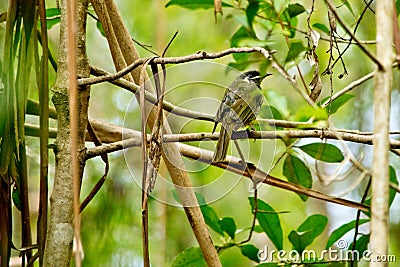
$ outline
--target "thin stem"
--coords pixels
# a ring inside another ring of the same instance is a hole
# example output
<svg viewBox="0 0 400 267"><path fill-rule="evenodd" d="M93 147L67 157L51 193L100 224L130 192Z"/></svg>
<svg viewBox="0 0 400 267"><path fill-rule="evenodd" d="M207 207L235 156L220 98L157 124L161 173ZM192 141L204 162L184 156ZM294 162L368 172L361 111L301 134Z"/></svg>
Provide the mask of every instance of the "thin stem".
<svg viewBox="0 0 400 267"><path fill-rule="evenodd" d="M177 64L199 60L220 58L235 53L251 53L258 52L264 55L265 58L270 59L270 52L263 48L259 47L243 47L239 48L232 48L221 51L220 52L210 53L203 51L198 52L194 54L189 55L180 57L160 57L152 59L152 63L157 64ZM114 79L120 78L143 64L150 58L142 58L138 59L128 66L114 74L106 75L102 77L88 78L83 78L78 80L78 85L85 85L94 84L102 82L116 80Z"/></svg>
<svg viewBox="0 0 400 267"><path fill-rule="evenodd" d="M325 0L326 3L329 7L331 11L334 15L337 20L341 25L344 29L359 46L364 53L377 65L379 69L383 69L383 65L381 63L361 42L356 36L347 26L342 19L337 13L335 8L329 1Z"/></svg>
<svg viewBox="0 0 400 267"><path fill-rule="evenodd" d="M349 141L356 143L372 145L373 135L365 135L345 132L341 132L330 130L321 130L316 129L312 130L293 130L271 131L256 131L248 133L247 131L234 132L232 135L232 140L243 139L274 139L297 138L320 138ZM117 151L131 147L141 145L141 141L136 137L131 138L92 148L87 149L85 152L85 158L86 160L97 156L101 154ZM189 134L165 134L162 140L163 143L178 142L205 141L218 140L219 133L191 133ZM400 141L391 138L390 143L390 149L400 149ZM136 132L137 131L127 129L126 131Z"/></svg>

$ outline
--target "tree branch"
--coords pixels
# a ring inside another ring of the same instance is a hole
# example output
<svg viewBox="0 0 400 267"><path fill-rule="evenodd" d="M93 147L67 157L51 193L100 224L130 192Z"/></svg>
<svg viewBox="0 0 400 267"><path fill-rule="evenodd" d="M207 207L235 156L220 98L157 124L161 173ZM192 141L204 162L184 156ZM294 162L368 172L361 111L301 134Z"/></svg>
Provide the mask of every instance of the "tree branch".
<svg viewBox="0 0 400 267"><path fill-rule="evenodd" d="M259 169L251 163L247 163L248 169L245 168L240 158L229 156L227 158L227 162L212 162L213 152L211 151L179 143L178 145L181 153L185 156L190 158L199 160L205 163L213 165L218 167L223 168L238 174L243 175L251 179L255 179L257 181L297 193L306 195L315 198L330 202L355 208L363 210L368 210L368 207L355 202L329 196L325 194L294 184L284 181L269 175ZM101 146L104 148L97 147L84 150L86 160L98 155L100 152L107 153L135 146L140 146L141 142L140 131L129 130L124 130L124 134L131 138L116 142ZM212 136L218 139L218 135L217 133ZM168 135L164 135L164 140L168 139ZM102 129L96 129L97 132L102 132ZM96 128L96 123L91 124ZM101 124L98 126L102 127Z"/></svg>
<svg viewBox="0 0 400 267"><path fill-rule="evenodd" d="M152 63L157 64L176 64L194 61L198 60L211 59L221 58L234 53L251 53L258 52L264 55L265 59L270 59L270 52L263 48L259 47L241 47L239 48L230 48L219 52L211 53L203 51L200 51L194 54L189 55L180 57L160 57L152 59ZM107 81L112 81L118 79L142 65L151 58L141 58L136 60L131 64L125 68L119 71L114 74L107 74L99 77L89 78L83 78L78 80L78 85L86 85L99 83Z"/></svg>
<svg viewBox="0 0 400 267"><path fill-rule="evenodd" d="M328 106L329 104L339 97L345 94L366 81L367 81L373 78L376 72L374 71L352 82L344 88L337 92L324 102L321 106L324 107ZM391 66L394 68L398 66L398 61Z"/></svg>
<svg viewBox="0 0 400 267"><path fill-rule="evenodd" d="M323 138L335 140L341 140L370 145L372 145L373 139L373 135L367 135L343 132L338 132L330 130L294 130L272 131L256 131L252 132L242 131L234 132L232 135L232 140L245 139L276 139L299 138ZM136 140L136 135L132 137L130 133L135 130L124 129L124 134L125 140L99 146L87 149L85 158L87 159L106 153L117 151L129 147L141 145L141 141ZM218 140L219 133L191 133L189 134L164 134L162 142L168 143L175 142L206 141ZM400 141L392 139L390 139L390 149L400 149ZM95 130L101 135L103 136L107 133L100 128L104 127L92 122L95 127L101 127ZM111 142L110 138L106 141L100 137L104 143ZM111 139L116 140L113 136Z"/></svg>

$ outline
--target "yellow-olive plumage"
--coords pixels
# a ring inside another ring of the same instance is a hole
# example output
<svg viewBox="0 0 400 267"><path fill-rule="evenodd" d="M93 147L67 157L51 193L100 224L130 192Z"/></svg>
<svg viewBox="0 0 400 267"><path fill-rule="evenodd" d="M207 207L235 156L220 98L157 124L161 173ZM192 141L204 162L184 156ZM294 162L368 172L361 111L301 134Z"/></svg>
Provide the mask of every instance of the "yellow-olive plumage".
<svg viewBox="0 0 400 267"><path fill-rule="evenodd" d="M248 71L239 75L226 90L220 106L215 117L215 123L213 133L218 123L221 123L221 128L219 137L213 159L214 162L219 162L225 160L232 133L234 131L241 127L248 126L251 122L255 120L258 113L263 102L263 96L261 91L260 84L263 78L270 75L270 74L261 77L259 71Z"/></svg>

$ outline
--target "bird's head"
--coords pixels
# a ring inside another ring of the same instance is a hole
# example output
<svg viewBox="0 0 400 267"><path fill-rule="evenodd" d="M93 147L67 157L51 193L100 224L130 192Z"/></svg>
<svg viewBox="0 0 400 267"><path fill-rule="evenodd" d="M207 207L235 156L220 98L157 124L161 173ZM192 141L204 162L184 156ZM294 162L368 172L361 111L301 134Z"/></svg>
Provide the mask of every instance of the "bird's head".
<svg viewBox="0 0 400 267"><path fill-rule="evenodd" d="M260 87L261 81L265 78L273 74L269 73L265 74L267 75L261 76L259 72L260 71L253 70L242 73L239 77L241 77L240 78L249 82L253 82L259 87Z"/></svg>

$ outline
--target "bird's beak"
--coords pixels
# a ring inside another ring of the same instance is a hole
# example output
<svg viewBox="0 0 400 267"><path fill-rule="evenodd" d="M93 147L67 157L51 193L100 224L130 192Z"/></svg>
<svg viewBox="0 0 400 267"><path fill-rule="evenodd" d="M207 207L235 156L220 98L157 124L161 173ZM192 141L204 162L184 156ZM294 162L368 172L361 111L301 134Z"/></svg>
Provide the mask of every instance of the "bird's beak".
<svg viewBox="0 0 400 267"><path fill-rule="evenodd" d="M265 75L260 77L260 81L261 81L265 78L272 75L272 73L268 73Z"/></svg>

